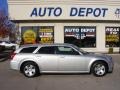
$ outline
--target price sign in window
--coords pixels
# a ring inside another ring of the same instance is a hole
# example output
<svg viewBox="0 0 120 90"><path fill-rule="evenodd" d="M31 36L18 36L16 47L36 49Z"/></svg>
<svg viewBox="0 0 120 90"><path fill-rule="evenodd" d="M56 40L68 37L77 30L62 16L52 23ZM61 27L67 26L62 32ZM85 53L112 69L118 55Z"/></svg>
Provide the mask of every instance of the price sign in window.
<svg viewBox="0 0 120 90"><path fill-rule="evenodd" d="M39 27L39 43L43 44L44 43L54 43L54 27L52 26L43 26Z"/></svg>
<svg viewBox="0 0 120 90"><path fill-rule="evenodd" d="M106 34L106 47L119 47L119 35L120 27L107 27L105 28Z"/></svg>

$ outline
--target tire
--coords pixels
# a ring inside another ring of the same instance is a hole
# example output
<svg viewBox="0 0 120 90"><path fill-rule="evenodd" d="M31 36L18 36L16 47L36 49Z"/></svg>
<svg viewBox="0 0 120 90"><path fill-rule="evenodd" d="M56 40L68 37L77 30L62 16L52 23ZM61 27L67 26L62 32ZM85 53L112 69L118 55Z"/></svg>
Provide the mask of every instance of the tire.
<svg viewBox="0 0 120 90"><path fill-rule="evenodd" d="M107 74L107 67L105 63L101 62L97 62L93 64L92 68L92 72L94 76L101 77Z"/></svg>
<svg viewBox="0 0 120 90"><path fill-rule="evenodd" d="M22 67L22 71L25 76L29 78L37 76L39 74L39 70L36 64L32 62L26 62Z"/></svg>

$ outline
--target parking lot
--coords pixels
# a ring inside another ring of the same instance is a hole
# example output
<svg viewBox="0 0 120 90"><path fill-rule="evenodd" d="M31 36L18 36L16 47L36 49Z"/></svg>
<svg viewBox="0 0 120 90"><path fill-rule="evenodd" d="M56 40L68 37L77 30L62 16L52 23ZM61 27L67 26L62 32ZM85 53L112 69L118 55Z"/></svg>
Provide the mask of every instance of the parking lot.
<svg viewBox="0 0 120 90"><path fill-rule="evenodd" d="M1 62L0 63L0 90L120 90L120 55L116 55L118 54L114 55L110 55L112 56L115 63L114 69L113 73L107 75L103 77L94 77L93 75L85 74L66 74L68 75L62 74L47 74L43 75L33 78L27 78L22 75L22 74L17 71L10 70L9 64L9 60L8 60Z"/></svg>

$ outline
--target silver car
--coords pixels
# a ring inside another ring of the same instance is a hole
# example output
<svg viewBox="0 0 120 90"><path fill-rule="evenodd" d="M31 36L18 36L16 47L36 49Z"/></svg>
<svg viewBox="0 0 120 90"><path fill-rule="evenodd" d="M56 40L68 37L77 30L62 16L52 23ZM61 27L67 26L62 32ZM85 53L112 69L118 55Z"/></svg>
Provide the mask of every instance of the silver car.
<svg viewBox="0 0 120 90"><path fill-rule="evenodd" d="M39 45L41 44L38 44L34 45L26 45L22 46L18 49L11 55L11 59L10 63L11 69L18 70L22 72L26 77L33 77L41 73L93 73L93 75L98 76L98 77L106 75L108 73L113 71L113 67L114 65L111 57L106 55L100 54L89 53L84 51L77 47L71 44L45 44Z"/></svg>

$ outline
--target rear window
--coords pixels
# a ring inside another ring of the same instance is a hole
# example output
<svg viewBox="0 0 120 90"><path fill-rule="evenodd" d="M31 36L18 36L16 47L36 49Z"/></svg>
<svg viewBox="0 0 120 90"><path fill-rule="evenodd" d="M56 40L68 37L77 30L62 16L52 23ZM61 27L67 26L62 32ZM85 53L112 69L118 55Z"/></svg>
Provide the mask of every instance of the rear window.
<svg viewBox="0 0 120 90"><path fill-rule="evenodd" d="M37 47L26 47L28 48L24 48L18 53L33 53L33 51L35 51Z"/></svg>

